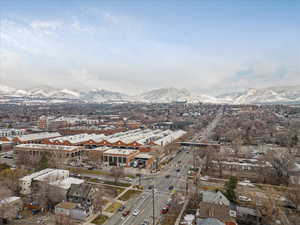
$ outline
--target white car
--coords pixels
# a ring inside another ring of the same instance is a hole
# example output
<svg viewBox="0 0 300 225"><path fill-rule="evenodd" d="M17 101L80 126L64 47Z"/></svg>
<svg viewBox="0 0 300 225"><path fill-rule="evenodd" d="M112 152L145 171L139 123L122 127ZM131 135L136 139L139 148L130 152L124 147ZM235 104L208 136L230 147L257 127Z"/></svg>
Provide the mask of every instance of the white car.
<svg viewBox="0 0 300 225"><path fill-rule="evenodd" d="M209 177L208 176L204 176L199 179L203 181L208 181L209 179Z"/></svg>
<svg viewBox="0 0 300 225"><path fill-rule="evenodd" d="M252 201L251 198L246 197L248 196L241 196L243 195L239 196L239 200L242 201L247 202L251 202Z"/></svg>
<svg viewBox="0 0 300 225"><path fill-rule="evenodd" d="M134 215L132 216L137 216L140 212L140 210L139 209L135 209L132 214Z"/></svg>

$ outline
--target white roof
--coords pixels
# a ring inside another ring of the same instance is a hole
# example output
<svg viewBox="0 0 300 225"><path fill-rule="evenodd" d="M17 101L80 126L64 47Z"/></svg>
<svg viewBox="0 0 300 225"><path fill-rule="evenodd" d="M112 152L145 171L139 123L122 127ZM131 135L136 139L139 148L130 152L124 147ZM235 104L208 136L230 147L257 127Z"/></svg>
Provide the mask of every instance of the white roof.
<svg viewBox="0 0 300 225"><path fill-rule="evenodd" d="M57 145L40 144L20 144L15 147L16 149L21 148L39 149L52 150L66 151L70 151L78 149L78 146L73 146Z"/></svg>
<svg viewBox="0 0 300 225"><path fill-rule="evenodd" d="M56 132L43 132L41 133L37 133L29 134L25 135L17 136L20 140L21 141L37 140L41 139L50 138L61 136L60 133Z"/></svg>
<svg viewBox="0 0 300 225"><path fill-rule="evenodd" d="M141 158L148 159L153 158L153 156L149 154L143 153L141 153L137 155L136 158Z"/></svg>
<svg viewBox="0 0 300 225"><path fill-rule="evenodd" d="M55 169L48 168L34 173L33 173L22 178L20 180L24 181L27 180L31 180L35 178L44 174L46 174L54 170Z"/></svg>
<svg viewBox="0 0 300 225"><path fill-rule="evenodd" d="M108 154L118 154L125 155L129 155L133 153L139 152L138 150L128 149L110 149L108 150L107 150L103 153Z"/></svg>
<svg viewBox="0 0 300 225"><path fill-rule="evenodd" d="M84 180L82 179L80 179L72 177L68 177L68 178L62 180L58 180L51 183L50 183L51 185L59 187L65 189L69 189L71 186L71 184L79 184L84 183Z"/></svg>
<svg viewBox="0 0 300 225"><path fill-rule="evenodd" d="M68 170L54 169L53 170L45 174L43 174L39 176L34 178L34 180L43 181L47 181L48 179L48 182L52 182L52 179L53 181L58 180L62 177L64 177L60 175L65 174L69 175L69 171Z"/></svg>
<svg viewBox="0 0 300 225"><path fill-rule="evenodd" d="M102 140L106 137L104 134L92 134L82 133L84 134L80 134L65 136L63 137L53 138L49 141L60 141L58 142L68 141L73 144L87 141L92 140L97 141L95 142L100 142Z"/></svg>

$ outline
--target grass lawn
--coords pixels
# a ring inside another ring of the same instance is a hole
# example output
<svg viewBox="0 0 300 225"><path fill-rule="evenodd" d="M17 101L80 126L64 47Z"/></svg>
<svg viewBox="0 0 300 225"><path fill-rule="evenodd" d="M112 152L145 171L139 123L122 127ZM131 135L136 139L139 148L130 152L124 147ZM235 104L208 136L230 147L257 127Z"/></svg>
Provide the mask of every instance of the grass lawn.
<svg viewBox="0 0 300 225"><path fill-rule="evenodd" d="M101 215L99 216L92 221L93 224L97 224L100 225L105 223L105 222L108 218L108 217L104 215Z"/></svg>
<svg viewBox="0 0 300 225"><path fill-rule="evenodd" d="M110 213L114 213L120 208L122 204L118 202L115 202L111 204L105 211Z"/></svg>
<svg viewBox="0 0 300 225"><path fill-rule="evenodd" d="M124 187L128 187L132 185L129 183L116 182L112 181L104 181L103 183L105 184L119 186Z"/></svg>
<svg viewBox="0 0 300 225"><path fill-rule="evenodd" d="M69 169L72 173L85 174L100 175L110 176L111 174L111 173L106 171L90 170L82 168L69 168Z"/></svg>
<svg viewBox="0 0 300 225"><path fill-rule="evenodd" d="M143 192L142 191L134 190L129 190L123 194L119 199L119 200L126 201L133 197L134 196L139 194Z"/></svg>

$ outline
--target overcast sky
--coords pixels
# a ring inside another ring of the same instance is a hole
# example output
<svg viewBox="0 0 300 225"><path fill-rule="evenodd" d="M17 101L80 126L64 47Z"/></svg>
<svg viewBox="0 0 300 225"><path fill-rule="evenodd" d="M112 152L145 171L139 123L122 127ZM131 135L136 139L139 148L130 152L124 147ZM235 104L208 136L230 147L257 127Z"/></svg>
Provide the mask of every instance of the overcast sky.
<svg viewBox="0 0 300 225"><path fill-rule="evenodd" d="M168 87L186 88L200 93L215 94L227 91L235 91L247 88L280 85L300 84L300 1L237 0L233 1L165 0L131 0L86 0L82 1L62 0L0 0L1 37L0 42L0 83L22 88L44 85L84 90L94 88L101 88L134 94L155 88Z"/></svg>

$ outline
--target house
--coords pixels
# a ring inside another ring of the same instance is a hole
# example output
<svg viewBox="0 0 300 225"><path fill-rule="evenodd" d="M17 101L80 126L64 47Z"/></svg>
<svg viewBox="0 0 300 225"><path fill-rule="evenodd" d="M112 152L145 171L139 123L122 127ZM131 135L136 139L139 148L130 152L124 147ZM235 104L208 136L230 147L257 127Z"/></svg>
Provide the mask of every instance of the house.
<svg viewBox="0 0 300 225"><path fill-rule="evenodd" d="M231 210L229 206L223 205L219 205L211 203L203 202L202 201L199 205L199 209L197 211L196 216L197 220L201 219L214 218L219 220L225 223L226 222L235 221L236 213L236 212Z"/></svg>
<svg viewBox="0 0 300 225"><path fill-rule="evenodd" d="M84 180L82 179L72 177L68 177L62 180L57 180L49 184L49 192L51 195L51 199L53 202L57 202L66 201L67 197L67 193L70 188L72 184L80 184L84 183Z"/></svg>
<svg viewBox="0 0 300 225"><path fill-rule="evenodd" d="M95 190L92 186L92 185L84 183L80 183L82 184L72 184L67 193L67 201L79 204L84 210L87 214L91 214L93 211L93 198L95 191Z"/></svg>
<svg viewBox="0 0 300 225"><path fill-rule="evenodd" d="M58 215L64 215L69 217L73 219L82 220L83 220L90 215L90 213L86 211L86 209L79 204L71 202L61 202L55 206L55 214Z"/></svg>
<svg viewBox="0 0 300 225"><path fill-rule="evenodd" d="M202 201L206 203L210 203L218 205L221 205L230 206L230 202L225 196L222 192L218 191L217 192L213 191L206 191L202 193Z"/></svg>

